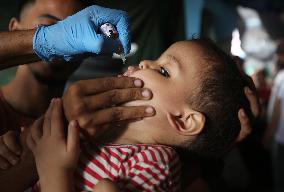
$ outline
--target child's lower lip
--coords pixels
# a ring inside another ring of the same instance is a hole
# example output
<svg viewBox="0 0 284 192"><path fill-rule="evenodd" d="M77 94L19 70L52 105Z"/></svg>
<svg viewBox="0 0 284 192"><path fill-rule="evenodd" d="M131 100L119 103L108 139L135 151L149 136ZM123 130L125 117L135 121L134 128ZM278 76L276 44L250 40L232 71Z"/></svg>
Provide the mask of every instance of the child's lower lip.
<svg viewBox="0 0 284 192"><path fill-rule="evenodd" d="M127 71L125 71L122 76L128 76L127 73Z"/></svg>
<svg viewBox="0 0 284 192"><path fill-rule="evenodd" d="M122 75L125 76L129 76L129 74L128 70Z"/></svg>
<svg viewBox="0 0 284 192"><path fill-rule="evenodd" d="M128 71L127 69L123 75L124 76L130 76L135 70L136 69L132 66L130 66L129 68L128 66Z"/></svg>

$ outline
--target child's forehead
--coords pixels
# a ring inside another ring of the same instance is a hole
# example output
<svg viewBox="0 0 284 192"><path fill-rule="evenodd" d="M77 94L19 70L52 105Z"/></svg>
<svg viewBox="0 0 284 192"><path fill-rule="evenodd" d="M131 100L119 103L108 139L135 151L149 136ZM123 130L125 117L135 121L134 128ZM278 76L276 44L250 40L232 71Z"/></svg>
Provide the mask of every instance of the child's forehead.
<svg viewBox="0 0 284 192"><path fill-rule="evenodd" d="M174 50L179 51L177 50L182 50L187 49L185 50L190 50L194 51L195 50L200 50L201 48L199 44L197 42L191 41L187 40L189 41L180 41L173 44L169 47L170 50Z"/></svg>
<svg viewBox="0 0 284 192"><path fill-rule="evenodd" d="M179 60L183 67L187 68L188 66L193 67L197 67L199 68L202 64L206 63L206 57L204 53L203 48L197 43L193 41L179 41L181 42L177 42L170 46L164 53L165 55L170 54L168 55L172 55L175 57Z"/></svg>
<svg viewBox="0 0 284 192"><path fill-rule="evenodd" d="M206 64L206 60L204 58L204 52L200 49L202 49L200 45L198 45L198 43L190 41L181 41L176 43L175 43L171 46L169 48L164 54L165 55L171 55L175 57L180 64L179 66L180 66L178 78L184 82L189 82L184 85L190 90L193 89L198 83L200 80L200 75L202 75L204 71L204 64Z"/></svg>

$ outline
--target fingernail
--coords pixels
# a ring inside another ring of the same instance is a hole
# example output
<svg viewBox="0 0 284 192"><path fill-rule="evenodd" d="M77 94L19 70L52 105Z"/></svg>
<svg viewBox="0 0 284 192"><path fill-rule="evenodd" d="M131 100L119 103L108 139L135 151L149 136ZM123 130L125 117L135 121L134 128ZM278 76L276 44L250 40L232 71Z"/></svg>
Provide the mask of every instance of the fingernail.
<svg viewBox="0 0 284 192"><path fill-rule="evenodd" d="M248 93L251 94L254 92L249 88L248 89Z"/></svg>
<svg viewBox="0 0 284 192"><path fill-rule="evenodd" d="M246 115L243 109L241 109L240 114L242 117L245 117Z"/></svg>
<svg viewBox="0 0 284 192"><path fill-rule="evenodd" d="M70 123L71 128L72 127L75 127L76 125L76 121L72 120Z"/></svg>
<svg viewBox="0 0 284 192"><path fill-rule="evenodd" d="M150 97L151 96L151 92L148 90L146 89L142 91L142 96L146 98Z"/></svg>
<svg viewBox="0 0 284 192"><path fill-rule="evenodd" d="M146 113L151 114L155 111L154 110L153 107L147 107L145 110Z"/></svg>
<svg viewBox="0 0 284 192"><path fill-rule="evenodd" d="M251 89L247 87L246 86L245 90L248 94L252 94L253 93Z"/></svg>
<svg viewBox="0 0 284 192"><path fill-rule="evenodd" d="M51 103L57 102L56 101L57 98L52 98Z"/></svg>
<svg viewBox="0 0 284 192"><path fill-rule="evenodd" d="M12 159L11 161L12 165L16 165L18 161L17 159Z"/></svg>
<svg viewBox="0 0 284 192"><path fill-rule="evenodd" d="M141 87L143 83L142 82L140 79L136 79L134 82L134 85L137 87Z"/></svg>

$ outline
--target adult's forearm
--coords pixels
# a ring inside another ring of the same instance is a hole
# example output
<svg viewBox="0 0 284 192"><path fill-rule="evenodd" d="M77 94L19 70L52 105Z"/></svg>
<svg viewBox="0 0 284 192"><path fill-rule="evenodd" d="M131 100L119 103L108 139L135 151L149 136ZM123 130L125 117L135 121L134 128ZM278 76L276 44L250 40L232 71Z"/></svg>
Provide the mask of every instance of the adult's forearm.
<svg viewBox="0 0 284 192"><path fill-rule="evenodd" d="M25 63L29 63L37 61L41 59L33 52L33 36L35 32L34 28L33 30L11 31L13 32L0 32L0 70L11 67L19 65Z"/></svg>

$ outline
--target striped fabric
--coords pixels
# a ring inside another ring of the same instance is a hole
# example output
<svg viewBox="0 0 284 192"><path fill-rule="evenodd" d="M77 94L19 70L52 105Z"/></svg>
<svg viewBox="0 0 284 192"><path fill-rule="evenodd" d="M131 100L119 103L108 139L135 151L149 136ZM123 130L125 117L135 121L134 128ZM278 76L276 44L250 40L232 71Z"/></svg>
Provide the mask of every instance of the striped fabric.
<svg viewBox="0 0 284 192"><path fill-rule="evenodd" d="M76 186L78 191L86 190L87 191L92 191L93 187L103 178L107 178L115 182L122 191L145 191L149 192L158 191L165 191L169 192L180 191L180 165L177 153L170 147L159 145L97 145L95 146L85 146L81 153L78 166L75 175Z"/></svg>

